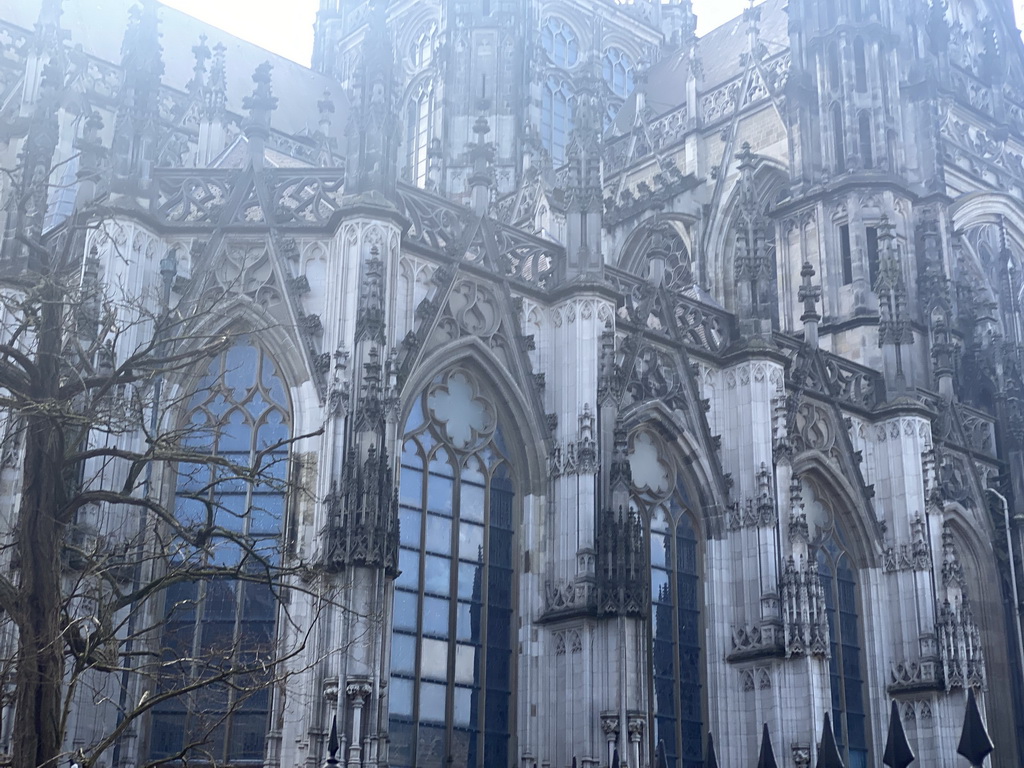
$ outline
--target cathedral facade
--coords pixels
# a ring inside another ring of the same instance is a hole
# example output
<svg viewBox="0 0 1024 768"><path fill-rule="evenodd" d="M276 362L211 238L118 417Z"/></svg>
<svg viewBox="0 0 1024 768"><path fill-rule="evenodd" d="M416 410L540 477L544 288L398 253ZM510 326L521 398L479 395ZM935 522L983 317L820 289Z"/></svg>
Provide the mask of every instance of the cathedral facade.
<svg viewBox="0 0 1024 768"><path fill-rule="evenodd" d="M233 299L218 321L235 332L258 328L201 375L231 382L226 399L179 398L188 417L234 424L246 456L268 435L305 435L279 457L294 481L286 499L242 499L244 528L307 573L284 606L203 592L201 610L171 621L191 639L224 624L241 638L265 633L289 651L290 676L239 707L207 702L223 728L204 765L312 768L336 757L349 768L550 767L653 766L660 744L669 768L703 767L712 734L719 765L753 765L766 723L780 766L814 765L826 712L846 767L881 764L893 700L920 765L954 766L967 692L975 690L995 744L992 766L1018 766L1024 758L1024 656L1020 593L1024 585L1024 52L1008 0L768 0L701 37L689 0L321 0L311 70L285 61L157 4L101 0L106 25L85 0L37 0L0 17L0 159L22 173L0 181L5 227L19 215L9 204L26 178L49 179L38 232L58 232L84 203L103 202L104 221L85 248L96 280L145 297L163 289L183 298L200 275L215 275ZM158 762L182 749L194 714L172 700L156 707L98 763L118 768ZM67 751L88 750L118 723L114 682L82 687L69 717ZM41 141L32 121L50 98L57 128ZM0 470L5 496L18 498L18 456ZM89 525L111 532L124 512L95 508ZM46 70L62 66L62 92L48 96ZM157 491L173 499L183 480L156 479ZM142 688L128 676L119 684L136 700Z"/></svg>

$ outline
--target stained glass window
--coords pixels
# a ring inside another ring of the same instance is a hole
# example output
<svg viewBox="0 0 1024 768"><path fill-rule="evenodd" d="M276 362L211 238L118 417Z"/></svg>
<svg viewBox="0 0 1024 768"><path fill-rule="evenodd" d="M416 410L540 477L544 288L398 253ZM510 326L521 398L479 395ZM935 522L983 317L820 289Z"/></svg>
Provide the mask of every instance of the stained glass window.
<svg viewBox="0 0 1024 768"><path fill-rule="evenodd" d="M240 570L252 578L217 577L179 583L166 590L165 601L167 614L162 643L163 664L158 684L165 690L182 687L235 670L227 685L210 684L158 704L152 712L150 758L172 757L190 744L193 757L213 764L262 765L271 702L269 662L273 660L276 608L272 587L260 579L280 562L280 541L284 523L289 407L285 387L272 360L256 346L245 340L212 360L189 404L188 442L190 449L217 457L217 462L179 463L176 486L175 513L182 526L206 533L206 544L200 547L181 541L175 548L170 567L192 560L198 565ZM244 478L255 467L261 479L253 483Z"/></svg>
<svg viewBox="0 0 1024 768"><path fill-rule="evenodd" d="M439 768L450 765L475 767L508 765L511 733L514 605L513 536L514 485L504 440L493 402L480 391L472 374L457 368L435 379L413 406L406 423L399 487L400 513L400 575L395 582L390 685L390 765L399 768Z"/></svg>
<svg viewBox="0 0 1024 768"><path fill-rule="evenodd" d="M664 457L664 447L651 432L641 431L633 437L630 456L634 488L632 505L648 520L651 574L651 657L653 688L652 695L652 749L660 741L664 743L669 768L703 768L703 712L701 594L699 539L687 509L688 498L674 468Z"/></svg>

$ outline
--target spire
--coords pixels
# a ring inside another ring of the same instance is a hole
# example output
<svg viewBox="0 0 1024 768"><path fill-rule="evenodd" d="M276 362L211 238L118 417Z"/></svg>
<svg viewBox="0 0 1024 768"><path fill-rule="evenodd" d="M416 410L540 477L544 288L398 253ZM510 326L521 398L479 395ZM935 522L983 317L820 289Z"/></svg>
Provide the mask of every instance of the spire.
<svg viewBox="0 0 1024 768"><path fill-rule="evenodd" d="M718 764L713 735L709 730L705 758L704 768L718 768Z"/></svg>
<svg viewBox="0 0 1024 768"><path fill-rule="evenodd" d="M904 392L906 388L903 365L902 346L913 342L913 335L908 316L907 307L908 295L902 266L893 245L893 226L884 215L878 226L878 235L880 267L874 290L878 298L880 315L879 330L879 347L890 345L894 346L895 367L892 373L895 392Z"/></svg>
<svg viewBox="0 0 1024 768"><path fill-rule="evenodd" d="M11 218L14 232L37 243L41 238L47 205L49 184L53 158L59 139L59 124L57 115L63 88L63 70L57 61L51 59L44 67L37 96L30 116L25 140L19 158L18 193L10 197L10 205L17 206ZM22 243L11 243L12 250L4 255L6 259L17 259L16 263L23 264L22 259L30 254Z"/></svg>
<svg viewBox="0 0 1024 768"><path fill-rule="evenodd" d="M156 0L144 0L141 6L132 6L121 49L121 66L123 78L116 111L112 144L113 167L117 191L138 195L148 190L152 168L155 163L160 130L159 94L164 67L162 60Z"/></svg>
<svg viewBox="0 0 1024 768"><path fill-rule="evenodd" d="M772 263L767 248L768 233L767 223L761 210L755 175L757 157L751 150L749 143L744 142L736 158L739 162L738 201L738 212L736 220L734 273L738 291L740 314L750 320L770 321L772 313L770 303L776 299L771 295ZM760 328L762 332L771 328Z"/></svg>
<svg viewBox="0 0 1024 768"><path fill-rule="evenodd" d="M226 110L226 79L225 46L218 42L213 49L213 56L206 98L206 117L215 120L222 118Z"/></svg>
<svg viewBox="0 0 1024 768"><path fill-rule="evenodd" d="M888 729L888 735L882 761L884 765L890 768L906 768L916 759L908 742L899 713L899 709L896 701L892 701Z"/></svg>
<svg viewBox="0 0 1024 768"><path fill-rule="evenodd" d="M206 79L206 62L211 56L210 48L206 44L207 38L206 34L201 34L198 43L192 49L195 62L193 69L193 76L186 85L186 90L194 102L204 103L207 86Z"/></svg>
<svg viewBox="0 0 1024 768"><path fill-rule="evenodd" d="M277 98L273 96L271 84L271 64L267 61L257 66L252 76L254 87L252 94L243 99L243 108L249 112L249 117L243 124L243 130L248 143L249 159L254 169L262 169L264 162L265 143L270 133L270 118L277 105Z"/></svg>
<svg viewBox="0 0 1024 768"><path fill-rule="evenodd" d="M469 154L473 164L473 171L468 181L471 189L471 195L472 207L475 214L482 217L487 213L490 201L491 192L494 182L492 163L495 152L494 145L485 141L485 137L490 133L490 124L482 114L476 121L473 127L473 131L477 137L477 141L470 147Z"/></svg>
<svg viewBox="0 0 1024 768"><path fill-rule="evenodd" d="M598 56L592 56L576 81L576 93L573 134L567 152L568 178L566 191L567 231L566 242L567 278L586 276L599 278L603 272L604 261L601 246L602 239L603 191L602 164L602 128L606 116L605 83L601 76Z"/></svg>
<svg viewBox="0 0 1024 768"><path fill-rule="evenodd" d="M961 736L956 752L965 758L975 767L982 766L985 759L994 749L977 704L973 687L969 688L967 703Z"/></svg>
<svg viewBox="0 0 1024 768"><path fill-rule="evenodd" d="M395 66L392 40L387 27L386 0L371 0L362 46L362 68L353 79L354 85L351 101L353 106L347 130L348 154L346 192L358 194L377 193L389 199L393 194L397 176L397 139Z"/></svg>
<svg viewBox="0 0 1024 768"><path fill-rule="evenodd" d="M822 735L816 768L844 768L844 764L838 750L833 729L828 711L824 715Z"/></svg>
<svg viewBox="0 0 1024 768"><path fill-rule="evenodd" d="M334 165L334 142L331 136L331 128L333 116L335 112L335 104L328 89L325 89L321 99L317 100L318 116L318 135L320 143L320 150L319 165L325 167Z"/></svg>
<svg viewBox="0 0 1024 768"><path fill-rule="evenodd" d="M772 745L769 730L766 722L763 725L762 737L759 756L756 768L778 768Z"/></svg>
<svg viewBox="0 0 1024 768"><path fill-rule="evenodd" d="M61 27L62 5L64 0L43 0L35 26L35 34L33 38L33 46L29 49L26 61L25 78L22 99L22 115L31 114L31 107L39 97L45 68L50 63L56 63L62 71L65 67L65 41L69 34Z"/></svg>
<svg viewBox="0 0 1024 768"><path fill-rule="evenodd" d="M803 303L804 311L800 318L804 325L804 342L810 347L815 349L818 345L818 323L821 317L817 310L817 304L821 296L821 286L812 283L812 278L817 274L809 261L805 261L800 272L802 282L798 292L798 299Z"/></svg>

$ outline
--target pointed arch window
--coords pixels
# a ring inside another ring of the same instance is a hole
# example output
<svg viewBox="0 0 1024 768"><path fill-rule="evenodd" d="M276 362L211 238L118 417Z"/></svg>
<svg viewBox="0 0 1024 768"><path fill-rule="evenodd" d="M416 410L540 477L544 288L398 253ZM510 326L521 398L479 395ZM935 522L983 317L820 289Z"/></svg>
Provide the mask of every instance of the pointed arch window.
<svg viewBox="0 0 1024 768"><path fill-rule="evenodd" d="M429 84L424 84L415 92L408 105L406 121L408 160L408 177L413 184L422 188L426 186L429 166L428 154L431 137L431 125L433 117L434 98L433 89Z"/></svg>
<svg viewBox="0 0 1024 768"><path fill-rule="evenodd" d="M566 150L573 127L573 91L568 82L552 75L545 83L542 95L540 132L543 146L548 152L554 165L561 165L565 160Z"/></svg>
<svg viewBox="0 0 1024 768"><path fill-rule="evenodd" d="M624 99L634 90L634 65L631 58L621 48L611 47L605 53L603 60L603 78L614 95Z"/></svg>
<svg viewBox="0 0 1024 768"><path fill-rule="evenodd" d="M542 24L540 38L541 44L553 66L563 69L569 69L577 64L579 57L579 47L577 35L568 24L554 17L550 17Z"/></svg>
<svg viewBox="0 0 1024 768"><path fill-rule="evenodd" d="M865 670L861 636L860 605L857 568L850 554L845 534L835 520L835 514L824 505L814 485L804 481L805 507L813 553L817 563L820 580L824 593L830 645L829 673L831 693L832 721L838 747L848 768L867 768L869 764L868 721L865 705Z"/></svg>
<svg viewBox="0 0 1024 768"><path fill-rule="evenodd" d="M630 457L634 485L631 506L647 521L651 572L651 639L652 721L651 744L652 754L659 741L664 743L669 768L703 768L704 713L701 605L702 595L699 536L688 509L689 501L685 489L665 455L665 449L659 438L650 431L641 430L633 437Z"/></svg>
<svg viewBox="0 0 1024 768"><path fill-rule="evenodd" d="M513 560L515 483L494 400L482 392L471 372L458 367L436 378L415 402L406 421L400 483L400 575L395 583L390 684L390 765L399 768L441 768L450 764L475 768L508 764L512 723L514 584Z"/></svg>
<svg viewBox="0 0 1024 768"><path fill-rule="evenodd" d="M162 659L158 682L163 690L187 686L235 669L227 685L211 684L162 702L152 709L150 758L172 757L190 744L212 764L262 763L270 711L277 600L272 586L261 579L280 565L285 513L290 409L285 386L272 359L250 340L242 340L211 362L189 403L186 440L191 450L216 457L217 461L178 464L174 512L181 526L206 532L207 544L199 549L180 541L169 559L171 568L187 563L242 571L244 579L221 577L175 584L165 593L166 620L163 626ZM255 469L261 478L255 483L245 479Z"/></svg>

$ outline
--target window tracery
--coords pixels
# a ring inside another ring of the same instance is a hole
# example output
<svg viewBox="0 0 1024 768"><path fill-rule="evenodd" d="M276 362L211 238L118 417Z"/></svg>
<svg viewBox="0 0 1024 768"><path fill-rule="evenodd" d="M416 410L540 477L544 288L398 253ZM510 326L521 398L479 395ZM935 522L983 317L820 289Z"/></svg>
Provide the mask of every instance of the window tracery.
<svg viewBox="0 0 1024 768"><path fill-rule="evenodd" d="M606 50L603 60L603 76L606 83L614 95L624 99L634 90L634 65L632 59L621 48L611 47Z"/></svg>
<svg viewBox="0 0 1024 768"><path fill-rule="evenodd" d="M390 698L391 765L440 768L449 764L468 766L507 765L512 719L513 617L513 512L515 485L495 401L481 389L474 375L461 367L436 377L417 399L406 422L400 485L400 576L396 581L392 643Z"/></svg>
<svg viewBox="0 0 1024 768"><path fill-rule="evenodd" d="M406 143L408 156L407 174L412 183L420 187L426 187L429 167L429 149L432 136L432 125L434 109L434 92L430 83L425 83L418 88L410 100L407 108Z"/></svg>
<svg viewBox="0 0 1024 768"><path fill-rule="evenodd" d="M663 741L669 768L699 768L704 764L702 743L704 716L701 605L701 569L697 529L688 510L689 498L681 477L666 455L667 451L661 439L650 430L642 429L633 436L629 458L633 484L631 507L647 521L651 579L651 613L650 624L652 677L651 748Z"/></svg>
<svg viewBox="0 0 1024 768"><path fill-rule="evenodd" d="M568 24L554 17L549 17L543 24L541 30L541 44L547 54L552 65L562 69L569 69L577 64L579 57L579 47L577 35Z"/></svg>
<svg viewBox="0 0 1024 768"><path fill-rule="evenodd" d="M817 563L819 579L823 589L829 633L829 667L832 719L837 745L846 765L852 768L868 768L867 715L864 696L865 679L861 635L857 570L850 555L846 537L832 510L822 503L813 485L804 482L804 496L810 550Z"/></svg>
<svg viewBox="0 0 1024 768"><path fill-rule="evenodd" d="M153 759L175 755L188 743L204 743L212 762L233 764L263 760L271 699L269 664L274 652L277 601L270 584L260 582L258 575L281 564L281 535L284 528L290 409L284 384L272 359L254 343L244 339L212 361L190 401L186 441L191 450L215 456L224 462L180 464L176 480L175 515L183 526L207 531L207 545L193 548L183 542L171 559L171 567L187 560L220 568L235 568L255 576L250 580L214 579L178 583L166 592L167 615L162 642L162 688L180 688L221 674L230 667L249 671L231 677L231 685L208 685L156 705L152 714L150 755ZM259 469L259 481L250 483L243 479L249 467Z"/></svg>
<svg viewBox="0 0 1024 768"><path fill-rule="evenodd" d="M573 104L574 94L569 82L552 75L545 83L542 95L540 132L542 144L549 154L553 165L561 165L565 160L566 152L573 126Z"/></svg>

